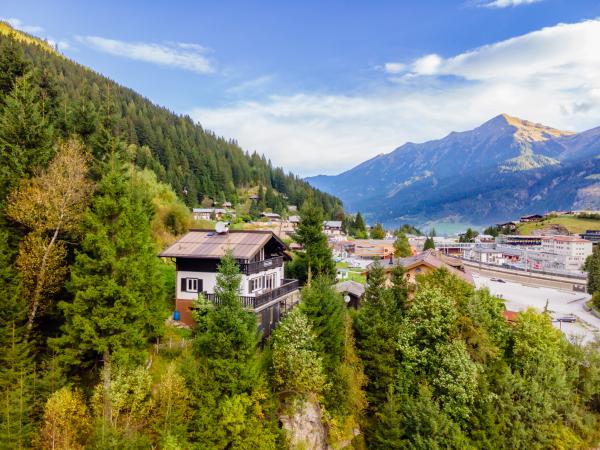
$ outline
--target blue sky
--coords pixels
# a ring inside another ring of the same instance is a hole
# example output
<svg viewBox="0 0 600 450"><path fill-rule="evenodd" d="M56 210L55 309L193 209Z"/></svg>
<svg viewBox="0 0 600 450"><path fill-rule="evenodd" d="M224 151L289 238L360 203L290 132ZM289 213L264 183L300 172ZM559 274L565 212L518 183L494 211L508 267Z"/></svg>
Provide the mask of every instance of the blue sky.
<svg viewBox="0 0 600 450"><path fill-rule="evenodd" d="M270 2L114 1L52 1L2 0L0 16L16 26L57 43L65 55L104 74L178 113L188 114L216 133L235 139L245 148L267 154L274 162L303 175L340 172L376 154L390 151L405 142L439 138L451 131L469 129L502 112L561 128L583 130L600 124L600 1L518 0L406 1L274 1Z"/></svg>

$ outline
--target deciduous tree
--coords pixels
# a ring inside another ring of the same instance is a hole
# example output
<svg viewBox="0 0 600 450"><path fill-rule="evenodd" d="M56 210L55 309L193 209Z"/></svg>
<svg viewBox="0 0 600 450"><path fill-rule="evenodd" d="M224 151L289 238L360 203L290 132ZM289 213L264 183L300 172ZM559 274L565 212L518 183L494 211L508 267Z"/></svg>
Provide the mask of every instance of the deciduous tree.
<svg viewBox="0 0 600 450"><path fill-rule="evenodd" d="M47 169L34 178L23 180L17 190L11 195L7 209L7 213L10 217L28 228L31 233L22 241L17 263L23 282L23 295L29 302L28 329L32 328L38 313L51 295L60 289L67 271L65 264L66 249L61 236L77 233L93 185L87 178L89 159L79 141L71 139L61 145L58 153Z"/></svg>
<svg viewBox="0 0 600 450"><path fill-rule="evenodd" d="M37 443L37 447L45 449L84 449L91 426L91 419L83 396L79 390L72 390L67 387L65 387L52 394L46 403L39 437L36 439Z"/></svg>

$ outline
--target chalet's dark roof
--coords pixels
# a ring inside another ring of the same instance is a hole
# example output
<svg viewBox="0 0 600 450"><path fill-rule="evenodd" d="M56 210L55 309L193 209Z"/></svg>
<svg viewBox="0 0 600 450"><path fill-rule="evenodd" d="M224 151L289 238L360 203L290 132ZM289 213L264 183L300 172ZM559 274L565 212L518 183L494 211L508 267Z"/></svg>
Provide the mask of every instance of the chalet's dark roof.
<svg viewBox="0 0 600 450"><path fill-rule="evenodd" d="M213 231L205 230L192 230L186 234L175 243L160 254L161 257L198 258L220 259L226 254L228 250L231 250L235 259L250 259L268 242L272 239L276 240L280 244L283 249L287 249L285 245L275 234L270 231L258 231L260 230L244 231L232 230L226 233L220 234Z"/></svg>

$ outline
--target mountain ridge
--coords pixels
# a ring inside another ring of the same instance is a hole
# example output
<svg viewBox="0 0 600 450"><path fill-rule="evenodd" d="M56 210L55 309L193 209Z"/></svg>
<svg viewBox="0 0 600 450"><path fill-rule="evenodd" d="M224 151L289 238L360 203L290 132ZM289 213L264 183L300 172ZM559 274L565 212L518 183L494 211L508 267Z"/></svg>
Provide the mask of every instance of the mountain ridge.
<svg viewBox="0 0 600 450"><path fill-rule="evenodd" d="M350 210L359 210L372 220L388 222L410 219L415 225L448 217L452 219L484 224L494 220L508 220L518 214L539 208L559 209L577 204L580 189L590 188L594 183L593 177L586 179L600 169L596 167L600 150L600 127L578 133L558 129L505 114L499 114L471 130L450 133L442 138L419 143L407 142L388 153L371 158L336 176L318 176L305 179L313 186L340 197ZM545 202L550 197L549 186L562 192L563 198ZM587 195L585 205L600 207L600 201L593 196ZM490 199L505 209L481 206ZM467 183L477 183L481 190L467 188ZM442 189L452 189L456 195L450 196ZM568 179L572 186L561 186ZM577 173L582 173L583 180L578 180ZM439 199L446 199L446 203L440 203ZM420 204L414 204L415 199L419 199ZM453 181L459 179L457 186Z"/></svg>

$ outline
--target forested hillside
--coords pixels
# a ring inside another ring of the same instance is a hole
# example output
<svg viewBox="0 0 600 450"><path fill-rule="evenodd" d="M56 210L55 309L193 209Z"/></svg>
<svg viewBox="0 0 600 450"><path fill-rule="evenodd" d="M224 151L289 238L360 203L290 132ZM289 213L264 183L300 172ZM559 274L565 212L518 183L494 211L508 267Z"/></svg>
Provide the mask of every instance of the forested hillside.
<svg viewBox="0 0 600 450"><path fill-rule="evenodd" d="M10 40L24 55L24 63L36 73L33 84L39 85L44 117L57 134L64 137L74 132L94 148L95 156L103 156L103 145L108 135L118 137L124 142L133 145L130 157L141 168L148 167L156 173L160 181L170 184L176 193L190 206L198 205L204 198L217 199L223 194L226 199L236 201L239 188L261 185L272 188L286 196L290 204L301 205L310 191L329 216L341 210L341 204L336 198L318 191L299 178L271 165L270 161L258 154L245 152L233 141L219 137L195 123L187 116L179 116L105 77L62 56L45 43L20 32L12 32L8 25L4 23L0 32L0 45L7 46ZM16 67L14 62L5 59L0 68L4 77L23 73L23 68ZM6 92L7 86L0 86Z"/></svg>

